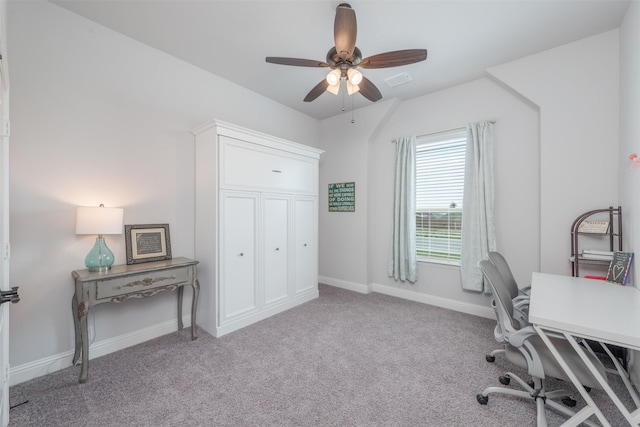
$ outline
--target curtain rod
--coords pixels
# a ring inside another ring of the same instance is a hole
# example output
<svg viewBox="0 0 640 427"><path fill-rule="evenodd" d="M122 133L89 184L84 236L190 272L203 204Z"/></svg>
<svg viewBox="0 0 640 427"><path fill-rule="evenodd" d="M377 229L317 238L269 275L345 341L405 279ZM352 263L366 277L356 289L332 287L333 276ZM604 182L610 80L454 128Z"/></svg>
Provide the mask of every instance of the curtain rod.
<svg viewBox="0 0 640 427"><path fill-rule="evenodd" d="M461 126L459 127L441 130L434 132L427 133L418 135L416 135L416 137L420 137L442 133L458 130L461 130L466 128L466 126ZM497 123L497 118L493 117L495 118L490 118L488 121L493 124ZM398 138L395 138L391 141L394 142Z"/></svg>

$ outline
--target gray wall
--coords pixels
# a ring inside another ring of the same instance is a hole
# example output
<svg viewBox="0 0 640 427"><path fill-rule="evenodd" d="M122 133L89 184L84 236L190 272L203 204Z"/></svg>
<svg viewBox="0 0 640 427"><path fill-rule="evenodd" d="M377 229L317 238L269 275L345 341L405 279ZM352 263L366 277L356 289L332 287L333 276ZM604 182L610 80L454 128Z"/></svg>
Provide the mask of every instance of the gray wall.
<svg viewBox="0 0 640 427"><path fill-rule="evenodd" d="M317 121L206 72L95 24L48 2L9 2L9 22L12 130L10 163L11 243L12 248L11 269L12 284L20 287L21 303L11 308L10 359L13 368L41 360L40 373L56 369L60 354L68 358L74 342L70 303L73 292L71 270L83 268L85 256L92 246L96 236L75 236L75 208L82 205L123 207L125 224L169 223L173 256L194 257L194 145L190 129L216 118L312 146L318 146L319 125ZM165 293L152 298L96 307L89 319L90 326L95 325L94 344L125 336L140 334L176 320L175 293ZM118 264L125 262L124 235L105 236ZM190 294L188 290L184 308L188 313ZM101 354L97 348L91 356Z"/></svg>
<svg viewBox="0 0 640 427"><path fill-rule="evenodd" d="M570 227L574 218L584 211L618 204L618 31L615 30L489 69L487 77L432 94L399 103L391 101L355 112L356 123L351 125L349 113L323 121L321 147L327 151L321 166L322 184L356 179L356 205L368 209L365 222L363 212L354 214L321 212L320 273L322 281L364 292L376 290L423 300L425 295L457 302L488 306L487 296L461 290L459 267L420 262L418 283L414 284L394 281L387 277L387 260L391 229L391 205L393 194L394 137L413 134L420 135L463 126L472 121L495 118L496 217L498 250L504 252L512 266L517 280L523 285L527 284L533 270L570 275ZM376 128L360 125L375 121ZM326 186L321 188L321 198L326 196Z"/></svg>
<svg viewBox="0 0 640 427"><path fill-rule="evenodd" d="M583 210L624 202L629 236L627 249L632 250L639 231L631 223L637 217L635 171L628 170L627 151L640 153L638 123L638 3L632 1L620 35L622 85L630 92L618 103L618 31L613 31L493 68L483 78L403 103L389 98L354 112L354 124L350 112L319 122L190 65L103 28L47 2L9 2L12 131L11 152L11 273L13 286L20 286L22 301L11 309L11 365L27 377L46 373L69 364L73 345L73 327L69 305L73 291L70 272L81 267L94 238L74 235L75 206L103 204L125 208L125 224L170 222L174 256L194 256L193 137L188 130L216 118L322 149L320 200L320 276L327 282L365 292L370 290L406 292L487 308L487 296L461 290L458 267L421 263L418 284L397 283L386 276L389 240L394 147L390 139L406 134L423 134L465 125L469 122L497 117L495 128L497 247L506 253L519 282L526 283L533 270L567 274L570 221ZM167 294L149 299L98 307L89 322L95 327L92 355L110 351L111 341L134 342L148 330L161 331L164 325L175 325L175 295ZM356 181L356 213L327 212L327 183ZM124 236L107 236L118 263L124 263ZM621 118L622 151L618 149L618 110Z"/></svg>
<svg viewBox="0 0 640 427"><path fill-rule="evenodd" d="M625 250L637 252L636 246L640 240L640 177L640 168L632 166L627 156L632 153L640 155L640 80L640 41L640 2L633 0L630 4L620 29L620 85L622 89L620 95L620 151L618 157L621 202L624 210L623 221L625 244ZM636 385L640 384L640 366L634 362L631 374ZM634 266L636 287L640 287L637 278L637 257ZM631 356L637 362L640 354L636 352Z"/></svg>

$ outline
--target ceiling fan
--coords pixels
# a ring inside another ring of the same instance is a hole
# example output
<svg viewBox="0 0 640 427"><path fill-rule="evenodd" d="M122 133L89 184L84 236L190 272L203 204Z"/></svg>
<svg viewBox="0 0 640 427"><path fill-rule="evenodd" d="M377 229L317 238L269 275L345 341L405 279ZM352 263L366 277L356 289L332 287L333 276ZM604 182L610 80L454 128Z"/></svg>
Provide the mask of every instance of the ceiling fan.
<svg viewBox="0 0 640 427"><path fill-rule="evenodd" d="M380 100L382 95L376 86L359 71L358 67L368 69L393 67L406 65L422 61L427 58L427 49L412 49L393 51L374 55L363 59L360 51L356 45L357 25L355 12L348 3L342 3L337 6L334 24L334 34L335 46L330 49L326 56L326 62L314 60L282 57L266 57L266 62L275 64L310 67L328 67L333 70L304 97L305 102L313 101L325 91L337 94L344 78L349 95L359 92L366 98L373 102Z"/></svg>

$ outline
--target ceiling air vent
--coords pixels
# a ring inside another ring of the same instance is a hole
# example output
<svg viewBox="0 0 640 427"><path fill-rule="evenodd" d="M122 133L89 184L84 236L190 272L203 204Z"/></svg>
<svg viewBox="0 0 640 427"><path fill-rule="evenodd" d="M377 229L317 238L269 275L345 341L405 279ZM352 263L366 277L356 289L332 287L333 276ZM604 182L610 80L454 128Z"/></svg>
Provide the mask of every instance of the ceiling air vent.
<svg viewBox="0 0 640 427"><path fill-rule="evenodd" d="M412 80L411 76L407 73L403 72L401 73L384 79L384 81L389 87L393 87L410 82Z"/></svg>

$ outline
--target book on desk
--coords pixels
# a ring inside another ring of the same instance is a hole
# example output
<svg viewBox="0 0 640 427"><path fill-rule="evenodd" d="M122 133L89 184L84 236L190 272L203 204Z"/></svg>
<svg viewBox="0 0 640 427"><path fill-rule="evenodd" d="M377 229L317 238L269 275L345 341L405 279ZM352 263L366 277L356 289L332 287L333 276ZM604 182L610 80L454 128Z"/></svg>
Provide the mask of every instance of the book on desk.
<svg viewBox="0 0 640 427"><path fill-rule="evenodd" d="M605 280L609 282L621 285L626 285L629 276L630 268L634 256L634 252L614 252L613 257L610 263Z"/></svg>

